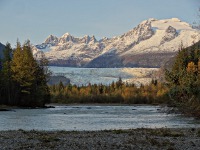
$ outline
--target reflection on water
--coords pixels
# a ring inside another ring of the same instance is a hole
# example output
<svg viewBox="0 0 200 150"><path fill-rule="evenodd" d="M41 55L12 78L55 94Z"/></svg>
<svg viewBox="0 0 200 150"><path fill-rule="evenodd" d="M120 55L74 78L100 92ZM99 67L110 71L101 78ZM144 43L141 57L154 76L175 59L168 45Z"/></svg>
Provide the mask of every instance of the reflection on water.
<svg viewBox="0 0 200 150"><path fill-rule="evenodd" d="M200 127L200 123L196 121L192 118L187 118L180 115L174 114L167 114L159 111L159 106L83 106L56 106L55 108L43 109L15 109L12 111L0 112L0 130L13 130L17 129L32 130L32 129L39 130L95 130L114 129L118 129L141 128L153 128L168 127L172 128L187 127Z"/></svg>

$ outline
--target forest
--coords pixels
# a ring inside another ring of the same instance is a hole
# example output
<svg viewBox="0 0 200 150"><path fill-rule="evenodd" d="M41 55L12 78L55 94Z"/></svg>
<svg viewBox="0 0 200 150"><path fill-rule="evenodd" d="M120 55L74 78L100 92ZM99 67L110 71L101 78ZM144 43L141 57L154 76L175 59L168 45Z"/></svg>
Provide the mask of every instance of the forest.
<svg viewBox="0 0 200 150"><path fill-rule="evenodd" d="M61 83L50 87L51 102L58 103L115 103L138 104L167 104L173 106L177 108L182 112L186 114L195 116L200 117L200 53L200 42L199 42L187 48L180 47L180 49L177 54L171 61L172 66L168 67L170 69L165 69L165 80L161 82L158 80L154 80L148 85L142 85L139 87L137 87L133 84L123 83L120 77L116 83L113 83L109 85L97 85L97 84L85 86L78 87L75 85L69 85L65 86Z"/></svg>
<svg viewBox="0 0 200 150"><path fill-rule="evenodd" d="M16 48L12 49L9 43L6 44L3 58L0 62L0 104L9 105L28 107L44 107L46 103L105 103L137 104L167 104L176 107L182 112L189 115L200 117L200 46L200 42L197 43L187 48L181 48L174 59L171 67L165 70L165 81L160 82L159 80L152 79L152 82L148 85L142 85L138 87L133 84L124 83L120 77L117 82L113 82L108 85L98 84L89 84L85 86L68 85L64 86L62 82L57 85L48 86L47 83L51 74L48 69L48 62L44 56L38 61L34 59L31 49L30 40L21 45L18 41Z"/></svg>
<svg viewBox="0 0 200 150"><path fill-rule="evenodd" d="M165 74L166 83L168 84L169 90L168 94L170 102L171 105L177 107L182 112L186 114L191 115L198 117L200 117L200 42L198 42L193 45L187 48L180 48L179 52L175 58L172 66L171 69L166 69Z"/></svg>
<svg viewBox="0 0 200 150"><path fill-rule="evenodd" d="M95 84L93 85L89 84L86 86L78 86L69 84L69 85L64 86L61 81L58 85L56 85L50 86L50 88L51 102L56 103L111 103L132 104L154 104L167 103L167 96L168 88L164 85L166 84L161 83L156 80L152 80L151 84L147 85L142 85L138 87L133 84L123 83L121 77L117 82L113 82L109 85Z"/></svg>
<svg viewBox="0 0 200 150"><path fill-rule="evenodd" d="M16 48L12 49L10 44L7 43L4 50L4 54L3 58L0 63L0 104L15 106L30 107L44 107L46 103L50 102L50 97L49 88L47 85L47 81L50 74L46 66L48 61L43 57L40 61L36 61L33 56L31 48L30 41L26 41L22 46L18 41Z"/></svg>

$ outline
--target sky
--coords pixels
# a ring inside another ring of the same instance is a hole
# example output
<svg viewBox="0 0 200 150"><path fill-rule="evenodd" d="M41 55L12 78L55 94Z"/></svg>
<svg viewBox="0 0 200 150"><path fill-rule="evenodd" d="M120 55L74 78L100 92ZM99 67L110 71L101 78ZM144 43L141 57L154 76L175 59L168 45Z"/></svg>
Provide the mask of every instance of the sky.
<svg viewBox="0 0 200 150"><path fill-rule="evenodd" d="M178 18L191 24L194 22L199 22L200 18L197 17L200 4L200 0L0 0L0 42L4 44L7 42L11 43L12 47L15 47L17 39L22 43L29 39L32 44L41 44L50 34L60 37L65 33L68 32L72 35L77 37L81 37L85 35L94 35L97 39L101 39L103 37L113 37L124 33L135 27L141 22L150 18L163 19L174 18Z"/></svg>

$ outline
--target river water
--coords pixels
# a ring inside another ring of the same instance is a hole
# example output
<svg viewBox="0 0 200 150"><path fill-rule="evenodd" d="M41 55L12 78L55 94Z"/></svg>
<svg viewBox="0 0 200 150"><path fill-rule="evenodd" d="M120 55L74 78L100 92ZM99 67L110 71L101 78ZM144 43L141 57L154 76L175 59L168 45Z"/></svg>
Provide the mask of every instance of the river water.
<svg viewBox="0 0 200 150"><path fill-rule="evenodd" d="M69 130L67 131L76 130L80 131L84 130L91 131L98 130L119 129L142 128L159 128L163 127L176 128L200 127L200 122L197 122L195 119L186 117L176 114L168 114L161 111L159 106L96 106L77 105L73 106L55 106L55 108L41 109L14 109L11 111L0 112L0 130L15 130L19 129L28 130L49 130L47 131L56 130Z"/></svg>

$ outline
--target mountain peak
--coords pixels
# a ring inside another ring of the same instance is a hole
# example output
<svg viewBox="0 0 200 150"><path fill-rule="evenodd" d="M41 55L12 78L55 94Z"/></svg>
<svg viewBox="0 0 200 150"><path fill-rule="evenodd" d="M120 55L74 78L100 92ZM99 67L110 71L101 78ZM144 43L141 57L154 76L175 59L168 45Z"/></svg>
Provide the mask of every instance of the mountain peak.
<svg viewBox="0 0 200 150"><path fill-rule="evenodd" d="M84 35L83 38L89 38L91 36L87 35Z"/></svg>
<svg viewBox="0 0 200 150"><path fill-rule="evenodd" d="M67 32L68 33L63 34L62 37L72 36L71 35L71 34Z"/></svg>
<svg viewBox="0 0 200 150"><path fill-rule="evenodd" d="M157 19L153 18L149 18L148 21L157 21Z"/></svg>
<svg viewBox="0 0 200 150"><path fill-rule="evenodd" d="M171 18L172 21L176 22L180 22L182 21L178 18Z"/></svg>
<svg viewBox="0 0 200 150"><path fill-rule="evenodd" d="M90 40L90 42L94 43L97 42L97 41L94 35L93 34Z"/></svg>
<svg viewBox="0 0 200 150"><path fill-rule="evenodd" d="M189 24L177 18L174 18L158 20L154 18L150 18L142 22L137 26L131 30L121 35L115 37L109 38L103 38L97 41L94 35L86 35L82 37L74 37L68 32L64 34L58 38L55 36L51 35L40 45L36 45L37 50L35 55L39 55L39 52L44 52L45 56L49 59L51 64L55 65L56 64L60 65L60 64L68 66L88 66L87 63L94 64L89 66L94 67L104 67L106 63L109 66L114 66L116 65L121 67L124 66L155 66L155 59L159 63L171 57L179 49L181 41L184 47L189 46L196 42L200 39L200 31L192 28ZM168 58L163 58L166 56Z"/></svg>
<svg viewBox="0 0 200 150"><path fill-rule="evenodd" d="M151 21L152 28L153 27L154 27L161 30L165 30L170 26L176 29L177 30L191 30L192 28L188 23L184 22L177 18L170 18L172 19L167 19L159 20Z"/></svg>
<svg viewBox="0 0 200 150"><path fill-rule="evenodd" d="M67 32L68 33L66 33L63 35L62 36L59 40L59 43L63 43L70 42L68 41L74 42L74 38L71 34Z"/></svg>
<svg viewBox="0 0 200 150"><path fill-rule="evenodd" d="M54 45L58 42L58 38L57 37L53 35L49 35L45 41L43 42L46 44L50 44Z"/></svg>

